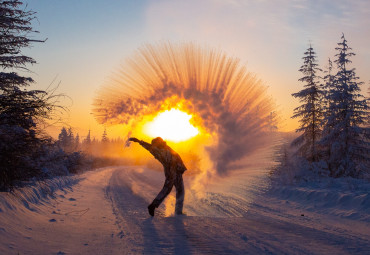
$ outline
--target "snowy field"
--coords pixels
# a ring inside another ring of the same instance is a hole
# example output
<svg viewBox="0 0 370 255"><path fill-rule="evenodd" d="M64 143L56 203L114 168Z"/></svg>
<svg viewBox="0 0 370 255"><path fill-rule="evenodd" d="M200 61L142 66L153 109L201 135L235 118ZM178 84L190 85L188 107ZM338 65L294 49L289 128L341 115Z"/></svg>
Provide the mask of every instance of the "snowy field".
<svg viewBox="0 0 370 255"><path fill-rule="evenodd" d="M269 182L268 171L269 161L257 153L244 162L248 162L227 177L213 179L206 183L201 190L190 187L191 177L185 174L186 196L184 210L187 216L173 216L174 193L157 209L155 217L150 217L147 211L147 206L159 191L164 181L163 173L142 167L132 166L110 167L88 172L80 176L57 178L15 191L14 194L0 193L0 254L370 254L370 197L368 193L370 187L368 183L350 179L324 180L320 183L309 183L292 186L272 187Z"/></svg>

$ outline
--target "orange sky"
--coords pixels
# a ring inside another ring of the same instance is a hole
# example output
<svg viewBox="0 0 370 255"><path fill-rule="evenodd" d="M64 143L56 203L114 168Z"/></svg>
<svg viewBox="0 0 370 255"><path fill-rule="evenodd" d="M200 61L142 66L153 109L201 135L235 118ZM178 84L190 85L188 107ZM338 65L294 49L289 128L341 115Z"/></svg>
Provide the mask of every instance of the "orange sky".
<svg viewBox="0 0 370 255"><path fill-rule="evenodd" d="M45 89L54 79L60 83L58 91L69 96L71 100L62 101L69 107L69 113L64 116L64 123L69 125L83 138L91 128L92 136L100 139L105 127L97 123L91 113L91 105L96 92L134 51L145 43L169 40L174 41L191 41L224 50L230 55L238 57L248 70L257 74L269 88L269 92L275 99L282 117L281 130L290 131L297 127L297 121L289 119L298 103L290 94L300 90L302 85L298 80L301 75L298 70L302 63L301 58L310 41L318 55L319 65L325 66L327 59L335 54L334 49L343 31L349 44L357 55L352 60L362 81L366 81L365 92L369 86L370 74L367 69L370 65L370 35L368 31L370 24L370 1L351 1L337 0L334 4L328 0L318 2L277 0L272 1L212 0L198 1L194 0L182 1L158 0L138 1L86 1L63 1L51 0L45 1L28 0L28 7L37 12L38 21L34 25L36 30L41 31L37 38L49 38L44 44L37 44L23 52L34 58L39 63L30 68L36 81L34 88ZM124 126L107 126L108 137L122 136ZM54 132L54 136L58 133L59 125Z"/></svg>

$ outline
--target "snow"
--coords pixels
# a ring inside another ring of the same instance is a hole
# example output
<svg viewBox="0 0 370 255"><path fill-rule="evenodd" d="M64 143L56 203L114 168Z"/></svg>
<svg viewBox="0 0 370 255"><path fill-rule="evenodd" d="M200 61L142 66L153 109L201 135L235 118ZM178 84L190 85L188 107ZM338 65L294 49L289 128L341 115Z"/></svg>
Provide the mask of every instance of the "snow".
<svg viewBox="0 0 370 255"><path fill-rule="evenodd" d="M0 254L256 254L370 254L370 210L369 183L348 178L338 179L323 179L320 183L308 182L283 186L271 185L268 173L269 160L264 156L264 151L260 151L241 162L229 176L211 178L202 185L194 185L193 176L185 174L186 195L184 210L187 216L173 216L174 194L173 192L157 210L154 218L150 217L147 211L147 206L159 191L164 181L163 173L139 166L108 167L88 172L78 176L61 177L38 183L17 190L13 193L0 193Z"/></svg>
<svg viewBox="0 0 370 255"><path fill-rule="evenodd" d="M339 178L337 179L327 178L317 182L313 182L301 183L300 185L276 187L272 188L269 192L270 197L275 197L283 201L288 201L296 203L296 207L304 209L305 211L314 212L318 211L323 214L361 221L370 223L370 195L369 197L370 184L368 181L349 178Z"/></svg>

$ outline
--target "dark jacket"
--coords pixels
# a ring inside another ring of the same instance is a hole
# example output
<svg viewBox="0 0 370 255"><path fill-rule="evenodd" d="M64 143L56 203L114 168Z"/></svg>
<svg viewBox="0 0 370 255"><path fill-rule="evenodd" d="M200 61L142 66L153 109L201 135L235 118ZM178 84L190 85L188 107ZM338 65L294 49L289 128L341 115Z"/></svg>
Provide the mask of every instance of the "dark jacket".
<svg viewBox="0 0 370 255"><path fill-rule="evenodd" d="M166 176L169 174L180 173L184 173L187 169L178 153L177 153L167 145L162 146L158 146L147 143L143 141L139 141L139 144L149 151L158 161L160 161L164 168Z"/></svg>

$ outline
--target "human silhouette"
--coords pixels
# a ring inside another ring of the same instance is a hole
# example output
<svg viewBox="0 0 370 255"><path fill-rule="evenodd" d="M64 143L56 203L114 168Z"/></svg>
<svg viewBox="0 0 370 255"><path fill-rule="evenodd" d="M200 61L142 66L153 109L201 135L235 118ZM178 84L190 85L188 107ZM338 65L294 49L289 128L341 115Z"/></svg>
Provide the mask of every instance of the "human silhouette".
<svg viewBox="0 0 370 255"><path fill-rule="evenodd" d="M176 197L175 214L179 215L182 214L183 205L185 192L184 187L182 175L187 169L178 153L168 146L164 140L160 137L153 139L150 144L133 137L128 139L131 141L136 142L146 149L163 165L166 179L164 185L162 189L153 201L148 207L149 214L154 217L154 212L159 206L171 191L174 185L176 189Z"/></svg>

